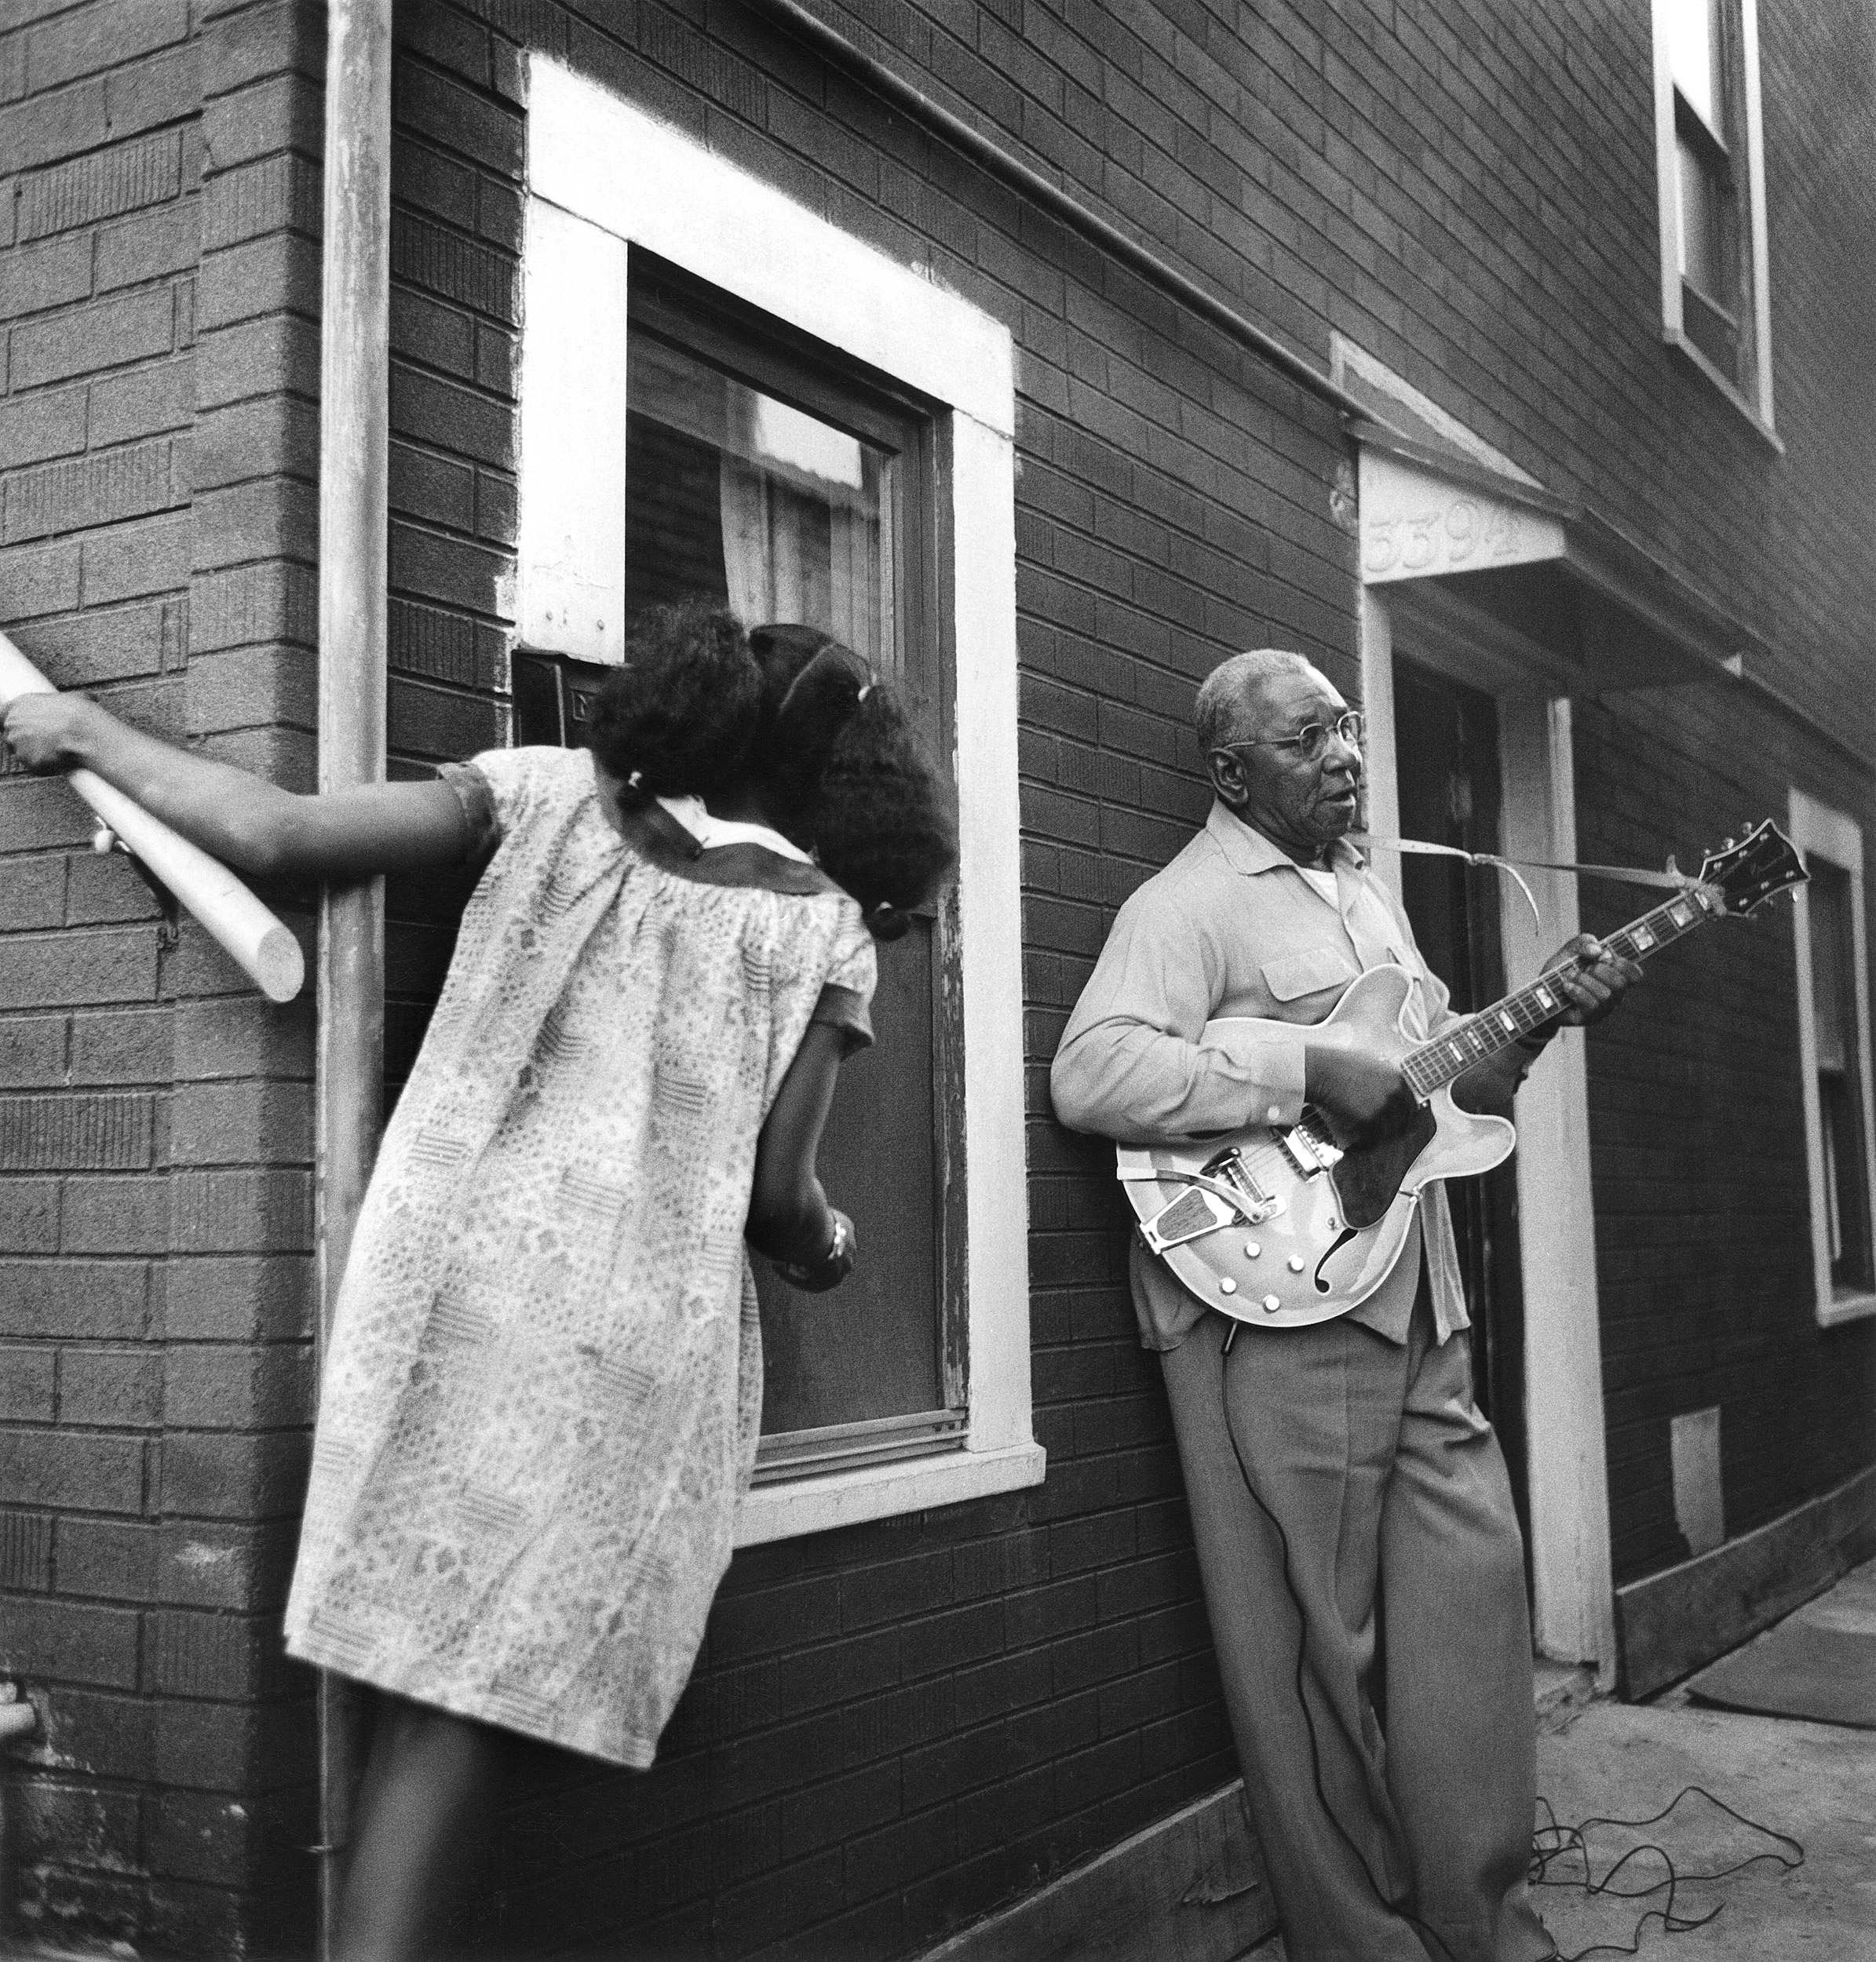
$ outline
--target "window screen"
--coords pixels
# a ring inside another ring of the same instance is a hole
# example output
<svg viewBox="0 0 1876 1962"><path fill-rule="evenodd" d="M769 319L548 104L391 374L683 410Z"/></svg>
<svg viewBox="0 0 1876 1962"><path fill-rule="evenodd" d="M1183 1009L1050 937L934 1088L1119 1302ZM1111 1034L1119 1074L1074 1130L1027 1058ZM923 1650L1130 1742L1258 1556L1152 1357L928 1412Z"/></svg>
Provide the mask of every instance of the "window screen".
<svg viewBox="0 0 1876 1962"><path fill-rule="evenodd" d="M853 647L900 687L936 752L943 754L948 694L929 595L935 555L930 421L916 407L823 364L752 316L637 255L632 264L628 338L625 593L628 610L699 596L728 606L747 624L809 623ZM757 1260L767 1363L760 1481L961 1445L965 1415L962 1352L944 1277L961 1265L962 1217L945 1203L962 1152L940 1089L955 1045L943 1010L954 935L935 914L880 950L875 1044L845 1067L819 1162L829 1197L854 1217L861 1256L852 1278L827 1296L795 1293Z"/></svg>
<svg viewBox="0 0 1876 1962"><path fill-rule="evenodd" d="M1831 1282L1838 1289L1860 1292L1876 1285L1872 1265L1861 1092L1863 1077L1856 994L1853 928L1849 874L1812 853L1808 904L1817 1078Z"/></svg>

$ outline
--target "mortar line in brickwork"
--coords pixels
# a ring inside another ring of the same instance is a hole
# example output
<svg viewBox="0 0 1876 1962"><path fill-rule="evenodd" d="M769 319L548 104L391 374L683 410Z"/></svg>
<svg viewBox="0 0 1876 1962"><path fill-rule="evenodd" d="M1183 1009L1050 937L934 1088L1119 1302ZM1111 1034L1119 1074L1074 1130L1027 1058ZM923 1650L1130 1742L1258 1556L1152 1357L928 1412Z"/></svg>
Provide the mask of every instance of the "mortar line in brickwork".
<svg viewBox="0 0 1876 1962"><path fill-rule="evenodd" d="M816 16L796 0L746 0L749 4L898 108L918 119L984 168L1046 209L1067 226L1176 298L1312 395L1342 412L1371 423L1383 421L1374 406L1346 391L1289 347L1145 247Z"/></svg>

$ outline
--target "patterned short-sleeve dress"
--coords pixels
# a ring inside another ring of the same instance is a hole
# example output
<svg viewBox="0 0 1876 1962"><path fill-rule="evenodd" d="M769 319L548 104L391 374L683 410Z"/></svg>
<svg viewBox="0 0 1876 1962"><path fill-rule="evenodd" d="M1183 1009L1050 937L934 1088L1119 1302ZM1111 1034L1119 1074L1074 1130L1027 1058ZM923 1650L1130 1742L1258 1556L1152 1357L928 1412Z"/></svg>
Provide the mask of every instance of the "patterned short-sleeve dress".
<svg viewBox="0 0 1876 1962"><path fill-rule="evenodd" d="M748 841L704 851L664 812L609 819L585 751L526 749L486 753L451 779L499 843L470 903L430 1032L386 1133L347 1265L322 1392L312 1479L286 1627L293 1654L396 1693L627 1766L645 1767L692 1668L754 1460L762 1395L759 1319L743 1240L758 1130L811 1020L831 1020L865 1041L874 954L855 903L812 868Z"/></svg>

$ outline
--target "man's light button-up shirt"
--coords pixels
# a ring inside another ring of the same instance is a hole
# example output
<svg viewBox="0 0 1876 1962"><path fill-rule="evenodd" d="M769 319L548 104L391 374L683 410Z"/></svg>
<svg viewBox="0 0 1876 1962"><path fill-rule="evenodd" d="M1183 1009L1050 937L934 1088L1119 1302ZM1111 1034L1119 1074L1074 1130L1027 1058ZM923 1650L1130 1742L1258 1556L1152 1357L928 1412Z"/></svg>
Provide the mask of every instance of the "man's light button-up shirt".
<svg viewBox="0 0 1876 1962"><path fill-rule="evenodd" d="M1302 1111L1305 1079L1304 1027L1323 1021L1358 972L1389 961L1406 967L1415 979L1408 1023L1429 1036L1457 1022L1443 985L1424 967L1403 911L1351 846L1332 847L1337 897L1332 903L1277 846L1215 802L1203 831L1125 903L1064 1034L1051 1073L1056 1113L1069 1126L1139 1146L1242 1129L1259 1109L1270 1125L1294 1125ZM1468 1321L1443 1187L1425 1187L1417 1225L1387 1282L1352 1316L1392 1340L1404 1340L1418 1282L1422 1238L1440 1339ZM1134 1237L1133 1286L1144 1343L1158 1349L1174 1348L1208 1311ZM1232 1016L1257 1019L1260 1028L1203 1034L1208 1022Z"/></svg>

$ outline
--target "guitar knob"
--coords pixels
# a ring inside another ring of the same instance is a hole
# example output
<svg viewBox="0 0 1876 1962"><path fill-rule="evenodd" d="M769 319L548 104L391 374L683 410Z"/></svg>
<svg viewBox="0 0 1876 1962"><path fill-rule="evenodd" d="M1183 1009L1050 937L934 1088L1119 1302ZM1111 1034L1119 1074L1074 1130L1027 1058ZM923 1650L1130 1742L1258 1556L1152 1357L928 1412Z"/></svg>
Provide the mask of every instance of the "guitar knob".
<svg viewBox="0 0 1876 1962"><path fill-rule="evenodd" d="M1261 1244L1254 1240L1247 1240L1244 1245L1244 1253L1246 1259L1254 1260L1259 1257L1261 1251Z"/></svg>
<svg viewBox="0 0 1876 1962"><path fill-rule="evenodd" d="M1294 1255L1288 1259L1287 1265L1290 1272L1300 1274L1303 1271L1306 1264L1304 1256Z"/></svg>
<svg viewBox="0 0 1876 1962"><path fill-rule="evenodd" d="M1273 1294L1264 1296L1261 1305L1266 1313L1276 1313L1282 1306L1279 1297Z"/></svg>
<svg viewBox="0 0 1876 1962"><path fill-rule="evenodd" d="M1235 1293L1237 1288L1237 1284L1234 1278L1228 1276L1221 1277L1219 1284L1221 1292L1228 1295Z"/></svg>

